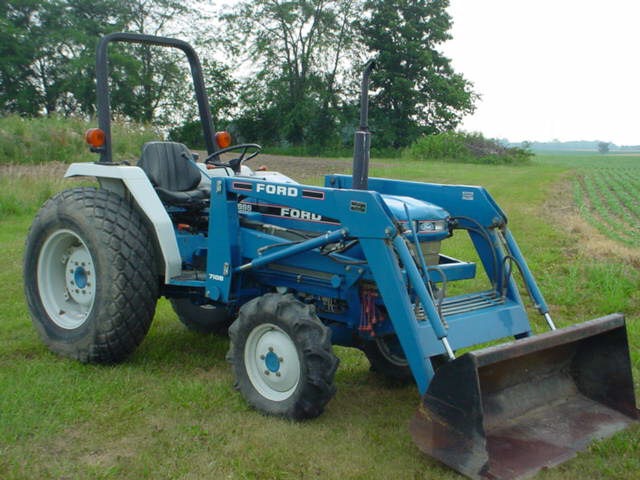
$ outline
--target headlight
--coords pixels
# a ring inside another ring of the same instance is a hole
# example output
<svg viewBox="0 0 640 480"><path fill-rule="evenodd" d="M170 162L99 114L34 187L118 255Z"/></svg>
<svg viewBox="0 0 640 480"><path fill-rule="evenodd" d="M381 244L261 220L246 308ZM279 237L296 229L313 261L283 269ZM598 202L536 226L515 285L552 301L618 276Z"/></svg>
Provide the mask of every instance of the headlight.
<svg viewBox="0 0 640 480"><path fill-rule="evenodd" d="M438 233L446 231L446 220L427 220L425 221L417 221L417 227L418 233Z"/></svg>

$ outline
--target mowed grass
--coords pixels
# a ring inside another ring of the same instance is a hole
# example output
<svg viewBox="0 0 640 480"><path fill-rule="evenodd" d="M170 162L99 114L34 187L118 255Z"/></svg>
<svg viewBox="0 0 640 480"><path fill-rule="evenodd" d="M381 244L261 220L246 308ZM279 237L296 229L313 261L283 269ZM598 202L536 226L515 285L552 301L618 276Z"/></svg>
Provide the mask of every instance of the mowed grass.
<svg viewBox="0 0 640 480"><path fill-rule="evenodd" d="M248 408L234 387L230 369L224 359L229 344L226 338L199 335L183 329L166 301L160 301L151 331L139 349L126 362L112 367L85 365L53 355L41 344L30 322L22 291L22 253L26 232L38 206L51 192L77 184L51 176L41 167L28 171L4 168L0 182L0 253L2 257L0 307L0 478L111 479L219 479L455 479L461 476L421 454L410 438L406 427L420 399L415 386L393 387L369 371L367 360L356 350L336 348L341 364L336 377L338 392L320 418L300 424L266 417ZM640 395L640 263L633 263L633 247L619 252L596 230L580 224L572 198L571 180L576 173L575 157L547 157L525 167L488 166L390 161L373 168L371 175L448 183L480 184L486 186L509 216L510 225L551 307L556 322L563 326L619 310L627 315L636 394ZM596 444L570 462L537 475L538 479L640 478L640 429L635 427ZM446 251L462 258L474 257L466 241L461 235L447 242ZM535 330L544 330L543 323L535 318Z"/></svg>

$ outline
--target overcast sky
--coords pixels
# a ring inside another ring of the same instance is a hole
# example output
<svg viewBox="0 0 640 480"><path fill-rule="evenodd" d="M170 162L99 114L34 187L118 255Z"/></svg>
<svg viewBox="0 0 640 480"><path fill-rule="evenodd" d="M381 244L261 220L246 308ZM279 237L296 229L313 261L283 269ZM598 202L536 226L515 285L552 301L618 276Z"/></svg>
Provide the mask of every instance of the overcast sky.
<svg viewBox="0 0 640 480"><path fill-rule="evenodd" d="M460 128L470 131L478 131L490 137L507 138L512 141L587 140L609 141L621 145L640 145L640 0L450 0L449 13L453 19L452 40L444 44L444 52L452 61L454 68L475 85L475 91L481 95L475 114L466 118ZM234 4L239 0L213 0L215 5Z"/></svg>
<svg viewBox="0 0 640 480"><path fill-rule="evenodd" d="M464 119L462 129L479 132L491 137L507 138L512 141L531 140L600 140L623 144L640 144L640 0L450 0L449 13L453 19L452 39L444 48L445 53L452 61L455 69L475 84L475 91L482 95L475 114Z"/></svg>

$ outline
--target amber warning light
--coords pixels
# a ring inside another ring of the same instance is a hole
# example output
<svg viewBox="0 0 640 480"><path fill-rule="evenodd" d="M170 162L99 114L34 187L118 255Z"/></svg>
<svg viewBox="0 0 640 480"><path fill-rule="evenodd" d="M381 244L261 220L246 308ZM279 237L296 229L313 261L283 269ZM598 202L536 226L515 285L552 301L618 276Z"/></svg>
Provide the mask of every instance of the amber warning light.
<svg viewBox="0 0 640 480"><path fill-rule="evenodd" d="M217 145L221 150L230 146L232 141L231 136L228 131L220 131L215 133L215 140Z"/></svg>
<svg viewBox="0 0 640 480"><path fill-rule="evenodd" d="M105 142L105 135L104 131L98 128L93 128L86 131L85 135L85 139L88 144L92 147L92 150L97 150L104 146Z"/></svg>

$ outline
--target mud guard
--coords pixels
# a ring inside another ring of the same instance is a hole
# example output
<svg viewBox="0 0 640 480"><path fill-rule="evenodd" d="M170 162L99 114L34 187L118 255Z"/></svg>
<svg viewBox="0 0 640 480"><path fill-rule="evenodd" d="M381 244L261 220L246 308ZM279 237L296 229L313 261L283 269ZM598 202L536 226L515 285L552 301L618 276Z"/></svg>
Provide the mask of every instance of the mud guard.
<svg viewBox="0 0 640 480"><path fill-rule="evenodd" d="M591 441L612 435L640 418L636 405L624 315L614 314L576 325L466 354L438 369L410 426L414 441L422 451L473 479L517 479L529 477L541 469L562 463L587 447Z"/></svg>

